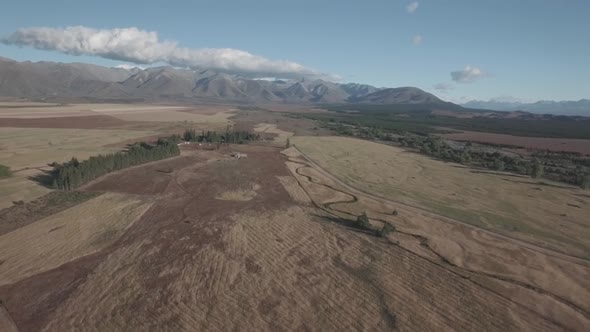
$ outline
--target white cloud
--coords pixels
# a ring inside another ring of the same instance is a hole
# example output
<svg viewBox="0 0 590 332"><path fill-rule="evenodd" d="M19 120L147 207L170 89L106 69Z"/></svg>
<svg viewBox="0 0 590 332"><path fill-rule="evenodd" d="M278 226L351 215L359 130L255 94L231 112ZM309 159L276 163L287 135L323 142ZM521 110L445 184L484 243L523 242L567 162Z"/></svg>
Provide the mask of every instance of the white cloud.
<svg viewBox="0 0 590 332"><path fill-rule="evenodd" d="M120 64L115 66L115 68L117 68L129 70L136 68L142 69L142 70L146 68L145 66L134 65L130 64Z"/></svg>
<svg viewBox="0 0 590 332"><path fill-rule="evenodd" d="M488 74L479 68L471 65L467 65L464 69L451 72L451 76L453 81L461 83L471 83L481 78L488 76Z"/></svg>
<svg viewBox="0 0 590 332"><path fill-rule="evenodd" d="M337 79L337 76L327 75L294 62L283 60L271 60L240 50L228 48L201 48L197 49L182 47L173 41L160 40L156 32L141 30L137 28L94 29L82 26L75 26L63 28L33 27L20 29L0 40L3 44L22 46L28 46L43 50L50 50L72 55L93 55L105 58L139 64L150 64L161 62L180 67L204 68L249 76L275 76L295 78L304 76L331 79Z"/></svg>
<svg viewBox="0 0 590 332"><path fill-rule="evenodd" d="M423 39L424 38L420 35L416 35L412 37L412 43L415 45L420 45L422 43Z"/></svg>
<svg viewBox="0 0 590 332"><path fill-rule="evenodd" d="M444 93L454 89L454 85L450 83L438 83L433 86L434 88L435 89Z"/></svg>
<svg viewBox="0 0 590 332"><path fill-rule="evenodd" d="M414 1L406 5L406 9L408 13L413 13L417 10L419 5L418 1Z"/></svg>

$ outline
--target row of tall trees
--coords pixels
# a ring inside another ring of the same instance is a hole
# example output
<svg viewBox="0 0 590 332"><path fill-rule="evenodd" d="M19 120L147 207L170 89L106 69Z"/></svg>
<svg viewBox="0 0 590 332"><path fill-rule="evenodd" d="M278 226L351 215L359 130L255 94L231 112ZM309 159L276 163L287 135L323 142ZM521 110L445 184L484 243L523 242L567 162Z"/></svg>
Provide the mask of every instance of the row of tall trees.
<svg viewBox="0 0 590 332"><path fill-rule="evenodd" d="M182 137L184 141L191 142L221 143L230 144L242 144L248 141L255 141L260 139L260 135L246 131L229 130L229 127L225 132L219 133L215 131L203 131L199 134L193 129L186 129Z"/></svg>
<svg viewBox="0 0 590 332"><path fill-rule="evenodd" d="M144 142L134 144L126 151L109 154L94 156L84 161L79 161L75 158L63 163L52 163L53 169L50 174L52 178L52 184L55 189L68 190L72 190L90 181L108 173L129 167L174 156L179 155L180 151L175 141L176 137L170 137L168 138L160 138L155 145L151 145Z"/></svg>

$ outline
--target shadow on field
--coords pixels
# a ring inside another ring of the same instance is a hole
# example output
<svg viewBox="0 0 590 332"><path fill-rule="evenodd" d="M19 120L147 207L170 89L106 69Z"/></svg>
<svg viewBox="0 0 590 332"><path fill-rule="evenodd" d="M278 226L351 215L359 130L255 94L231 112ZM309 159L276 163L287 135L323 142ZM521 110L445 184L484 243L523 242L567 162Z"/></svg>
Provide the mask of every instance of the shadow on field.
<svg viewBox="0 0 590 332"><path fill-rule="evenodd" d="M353 231L374 236L378 236L374 229L361 226L356 222L348 219L335 216L330 216L315 214L312 215L324 221L337 224L346 228Z"/></svg>
<svg viewBox="0 0 590 332"><path fill-rule="evenodd" d="M485 174L494 175L511 177L522 178L527 178L527 176L518 174L511 174L503 172L490 171L478 170L472 170L469 172L476 174Z"/></svg>
<svg viewBox="0 0 590 332"><path fill-rule="evenodd" d="M532 185L536 185L561 189L571 189L576 188L573 186L559 185L547 183L542 181L538 182L523 181L519 181L507 179L501 179L508 182L523 184Z"/></svg>
<svg viewBox="0 0 590 332"><path fill-rule="evenodd" d="M41 170L38 174L31 176L28 177L28 179L37 183L45 187L50 189L54 189L53 186L53 181L54 179L51 171L49 170Z"/></svg>

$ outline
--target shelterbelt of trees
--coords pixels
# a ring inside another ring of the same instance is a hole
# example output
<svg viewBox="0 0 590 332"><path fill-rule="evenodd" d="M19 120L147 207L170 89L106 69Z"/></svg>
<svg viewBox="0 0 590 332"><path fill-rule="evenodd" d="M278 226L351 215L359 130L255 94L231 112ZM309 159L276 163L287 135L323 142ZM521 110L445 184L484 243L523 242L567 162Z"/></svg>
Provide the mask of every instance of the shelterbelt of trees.
<svg viewBox="0 0 590 332"><path fill-rule="evenodd" d="M228 144L242 144L248 141L255 141L260 139L260 135L247 131L236 131L232 130L230 131L228 127L224 133L218 133L214 131L202 131L200 135L193 129L186 129L182 137L184 141L191 142L223 143Z"/></svg>
<svg viewBox="0 0 590 332"><path fill-rule="evenodd" d="M53 168L49 175L51 184L54 189L67 190L74 190L82 185L111 172L146 163L176 156L180 154L178 143L183 140L189 142L202 142L222 144L242 144L248 141L258 140L261 136L247 131L232 131L228 128L223 134L212 131L202 132L199 136L194 129L187 129L182 136L176 135L158 139L155 145L144 142L135 143L129 147L127 151L122 151L114 153L95 156L83 161L73 158L69 161L62 163L53 162Z"/></svg>
<svg viewBox="0 0 590 332"><path fill-rule="evenodd" d="M60 163L52 163L53 169L50 174L52 181L52 185L55 189L68 190L73 190L82 185L88 182L106 174L129 167L167 158L179 155L180 151L175 136L168 138L159 138L155 146L144 142L136 143L130 146L128 150L114 153L95 156L90 157L88 160L80 161L73 157L69 162Z"/></svg>

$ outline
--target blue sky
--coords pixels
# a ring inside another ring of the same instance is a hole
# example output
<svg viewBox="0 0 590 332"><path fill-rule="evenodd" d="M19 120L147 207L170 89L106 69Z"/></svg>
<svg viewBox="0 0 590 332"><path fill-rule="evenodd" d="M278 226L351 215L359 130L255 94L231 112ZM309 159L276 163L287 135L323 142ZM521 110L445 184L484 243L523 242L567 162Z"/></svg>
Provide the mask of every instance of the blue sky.
<svg viewBox="0 0 590 332"><path fill-rule="evenodd" d="M326 73L340 76L345 83L351 81L389 87L416 86L454 102L472 99L513 98L528 101L543 99L574 100L590 97L590 0L481 0L419 0L413 13L408 6L415 1L292 1L273 0L215 1L47 1L7 0L0 14L0 36L11 36L17 29L35 27L60 29L70 26L81 26L94 29L135 28L140 30L157 32L158 42L173 41L186 50L209 48L228 48L245 51L266 61L259 67L246 67L251 75L258 69L270 74L283 64L275 60L288 60L290 66L303 65L302 72ZM0 44L0 55L18 60L76 62L84 62L114 66L125 62L94 55L67 55L59 51L37 50L29 46L20 47L10 44ZM183 64L194 56L202 63L207 55L190 52L179 61ZM230 64L231 71L242 71L244 64ZM450 74L457 71L454 81ZM226 66L212 60L217 65Z"/></svg>

